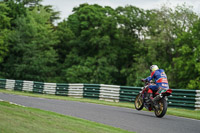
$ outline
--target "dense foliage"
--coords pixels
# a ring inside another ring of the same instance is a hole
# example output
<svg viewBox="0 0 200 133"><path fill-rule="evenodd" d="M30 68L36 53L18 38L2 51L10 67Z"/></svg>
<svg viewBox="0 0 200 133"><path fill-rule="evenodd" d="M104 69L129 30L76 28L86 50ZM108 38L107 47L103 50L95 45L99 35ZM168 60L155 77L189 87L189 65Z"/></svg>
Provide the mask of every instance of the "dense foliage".
<svg viewBox="0 0 200 133"><path fill-rule="evenodd" d="M161 68L165 70L168 77L171 88L200 89L200 18L191 8L185 5L177 6L174 10L164 5L160 9L144 10L131 5L114 9L108 6L104 7L96 4L92 5L86 4L81 4L73 9L73 13L66 19L55 25L55 21L59 19L59 12L54 10L51 5L45 6L40 4L42 0L4 0L0 5L0 74L1 78L28 80L51 82L85 83L108 84L112 84L138 86L142 85L139 79L149 76L149 65L156 64Z"/></svg>

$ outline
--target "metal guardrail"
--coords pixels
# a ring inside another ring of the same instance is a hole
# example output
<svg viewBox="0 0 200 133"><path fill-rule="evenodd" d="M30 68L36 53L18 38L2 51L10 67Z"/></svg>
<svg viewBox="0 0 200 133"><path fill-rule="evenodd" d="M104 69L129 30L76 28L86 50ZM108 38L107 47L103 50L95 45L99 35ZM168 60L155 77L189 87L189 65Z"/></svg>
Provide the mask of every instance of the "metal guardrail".
<svg viewBox="0 0 200 133"><path fill-rule="evenodd" d="M172 95L171 95L167 98L169 98L169 106L178 107L190 108L195 109L195 107L196 99L195 101L196 95L196 90L189 90L177 89L173 89Z"/></svg>
<svg viewBox="0 0 200 133"><path fill-rule="evenodd" d="M120 89L120 101L123 101L134 102L135 98L141 90L141 87L137 87L125 86L121 86Z"/></svg>
<svg viewBox="0 0 200 133"><path fill-rule="evenodd" d="M68 94L69 84L61 83L57 84L59 83L56 84L55 94L57 95L68 96Z"/></svg>
<svg viewBox="0 0 200 133"><path fill-rule="evenodd" d="M102 100L120 102L125 102L123 101L135 103L134 102L134 100L137 94L141 91L141 87L123 86L112 85L98 84L87 84L75 83L71 84L61 83L49 83L30 81L16 80L4 79L0 79L0 89L4 89L20 91L26 91L36 93L47 94L51 94L65 96L81 97L88 98L92 98ZM181 108L197 109L200 110L200 90L196 90L176 89L171 89L173 90L172 94L168 98L168 105L172 107Z"/></svg>
<svg viewBox="0 0 200 133"><path fill-rule="evenodd" d="M196 90L196 96L195 101L196 99L195 105L195 109L196 109L200 110L200 90Z"/></svg>
<svg viewBox="0 0 200 133"><path fill-rule="evenodd" d="M100 91L100 85L98 84L84 84L83 91L83 97L86 98L90 98L99 99Z"/></svg>

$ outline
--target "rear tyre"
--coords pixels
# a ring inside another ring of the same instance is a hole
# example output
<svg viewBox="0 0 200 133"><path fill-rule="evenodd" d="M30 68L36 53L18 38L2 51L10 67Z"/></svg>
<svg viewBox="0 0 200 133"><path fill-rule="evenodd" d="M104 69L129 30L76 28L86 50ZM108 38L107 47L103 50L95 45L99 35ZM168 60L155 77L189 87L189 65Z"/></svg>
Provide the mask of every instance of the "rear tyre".
<svg viewBox="0 0 200 133"><path fill-rule="evenodd" d="M142 110L144 106L143 98L140 92L136 97L135 100L135 108L138 110Z"/></svg>
<svg viewBox="0 0 200 133"><path fill-rule="evenodd" d="M167 110L167 102L165 98L163 98L159 100L158 103L158 108L154 108L156 109L154 111L156 116L160 118L161 118L166 114Z"/></svg>

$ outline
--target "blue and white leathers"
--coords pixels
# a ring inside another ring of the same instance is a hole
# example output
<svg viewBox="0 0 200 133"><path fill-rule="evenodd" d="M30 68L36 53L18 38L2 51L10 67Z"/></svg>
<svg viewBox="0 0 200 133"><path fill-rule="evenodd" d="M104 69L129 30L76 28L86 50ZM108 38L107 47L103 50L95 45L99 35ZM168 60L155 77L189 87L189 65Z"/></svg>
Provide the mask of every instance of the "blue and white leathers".
<svg viewBox="0 0 200 133"><path fill-rule="evenodd" d="M166 75L164 70L163 69L159 69L157 70L152 72L151 74L152 75L148 77L145 79L149 81L154 79L156 84L157 85L150 85L149 88L154 91L157 91L159 87L160 87L164 88L169 89L168 80L167 79L167 75Z"/></svg>

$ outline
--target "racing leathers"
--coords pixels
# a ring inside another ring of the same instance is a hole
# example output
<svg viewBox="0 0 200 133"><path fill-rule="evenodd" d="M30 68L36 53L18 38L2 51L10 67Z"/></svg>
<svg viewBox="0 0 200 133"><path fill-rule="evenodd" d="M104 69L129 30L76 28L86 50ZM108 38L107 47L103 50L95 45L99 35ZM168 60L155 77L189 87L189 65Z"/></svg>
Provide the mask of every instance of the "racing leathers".
<svg viewBox="0 0 200 133"><path fill-rule="evenodd" d="M152 72L151 75L152 76L147 77L145 80L149 81L154 79L156 84L157 85L152 85L148 86L151 90L156 91L160 88L158 87L160 87L164 88L169 89L169 87L167 77L163 69L159 69L157 70Z"/></svg>
<svg viewBox="0 0 200 133"><path fill-rule="evenodd" d="M169 89L169 87L167 77L163 69L159 69L154 71L150 74L152 75L150 76L143 80L145 80L150 81L154 79L156 84L157 85L149 85L148 87L149 89L147 91L147 97L149 97L152 101L153 97L153 94L152 96L153 91L156 92L157 92L160 87L164 88Z"/></svg>

